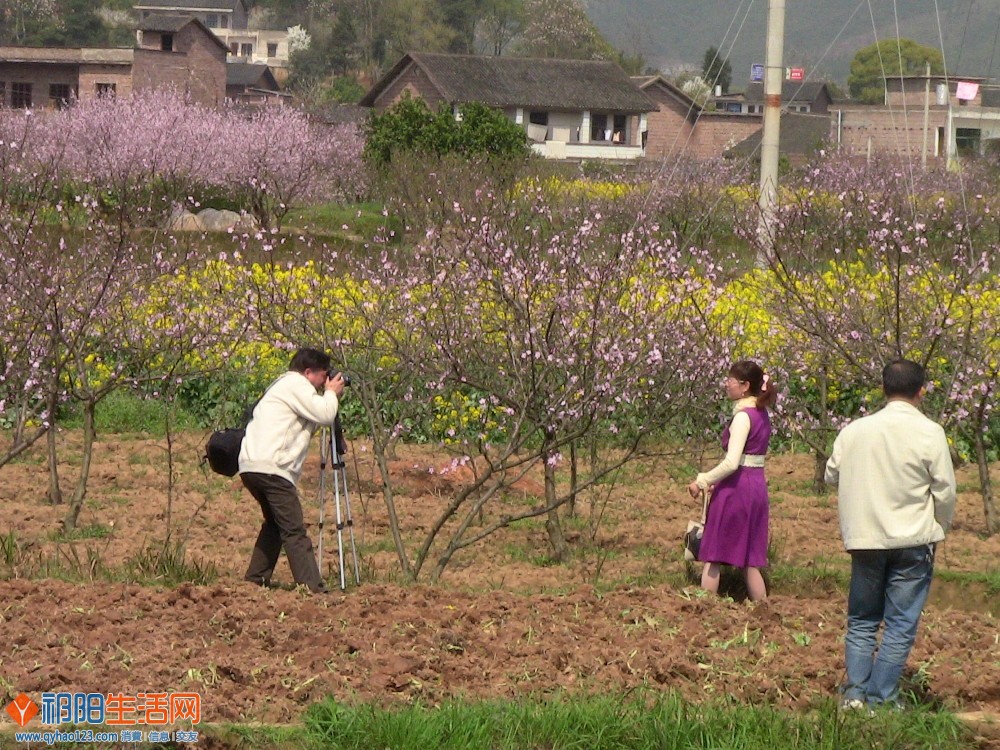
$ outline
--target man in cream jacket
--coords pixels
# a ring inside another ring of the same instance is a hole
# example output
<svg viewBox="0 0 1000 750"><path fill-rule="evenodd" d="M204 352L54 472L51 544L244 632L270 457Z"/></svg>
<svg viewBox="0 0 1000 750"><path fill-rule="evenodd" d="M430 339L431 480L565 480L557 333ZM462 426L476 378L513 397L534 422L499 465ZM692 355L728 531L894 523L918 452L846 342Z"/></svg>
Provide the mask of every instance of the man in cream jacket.
<svg viewBox="0 0 1000 750"><path fill-rule="evenodd" d="M344 388L344 380L341 374L329 378L330 357L321 351L305 348L296 351L288 370L270 386L255 407L242 444L239 459L239 472L243 483L260 505L264 519L244 579L265 586L269 585L282 547L284 547L295 583L307 586L314 594L327 591L305 528L302 508L296 487L313 433L320 427L333 425Z"/></svg>
<svg viewBox="0 0 1000 750"><path fill-rule="evenodd" d="M936 543L943 540L952 520L956 499L956 483L945 431L917 409L924 395L925 374L922 365L899 359L885 366L882 377L887 404L880 411L851 423L837 436L826 469L826 482L839 485L838 508L843 541L853 560L848 602L848 626L845 640L846 678L842 688L842 708L872 708L885 704L898 705L898 682L915 639L919 619L929 592ZM884 622L882 638L878 644L878 631Z"/></svg>

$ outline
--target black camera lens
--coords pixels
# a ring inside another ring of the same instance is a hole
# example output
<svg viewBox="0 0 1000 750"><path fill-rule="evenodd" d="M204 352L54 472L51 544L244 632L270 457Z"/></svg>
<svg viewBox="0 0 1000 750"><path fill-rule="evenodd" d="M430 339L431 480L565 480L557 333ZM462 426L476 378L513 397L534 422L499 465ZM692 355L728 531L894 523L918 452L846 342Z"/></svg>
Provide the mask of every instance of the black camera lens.
<svg viewBox="0 0 1000 750"><path fill-rule="evenodd" d="M341 373L343 381L345 386L351 386L351 380L350 376L346 373ZM329 369L327 373L328 379L333 379L338 373L338 371L334 369Z"/></svg>

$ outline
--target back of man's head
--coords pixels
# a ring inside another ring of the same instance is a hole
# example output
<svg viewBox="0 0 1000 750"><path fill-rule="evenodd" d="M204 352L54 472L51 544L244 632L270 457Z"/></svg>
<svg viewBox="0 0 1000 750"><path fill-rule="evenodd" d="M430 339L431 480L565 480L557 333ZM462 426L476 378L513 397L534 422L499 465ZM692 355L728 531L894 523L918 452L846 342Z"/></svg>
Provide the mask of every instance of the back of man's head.
<svg viewBox="0 0 1000 750"><path fill-rule="evenodd" d="M884 394L887 398L900 397L911 399L916 397L925 383L925 370L920 364L909 360L899 359L886 364L882 373L882 381Z"/></svg>
<svg viewBox="0 0 1000 750"><path fill-rule="evenodd" d="M301 373L305 373L306 369L319 370L328 370L330 367L331 360L329 355L319 350L310 348L300 348L294 355L289 366L289 370Z"/></svg>

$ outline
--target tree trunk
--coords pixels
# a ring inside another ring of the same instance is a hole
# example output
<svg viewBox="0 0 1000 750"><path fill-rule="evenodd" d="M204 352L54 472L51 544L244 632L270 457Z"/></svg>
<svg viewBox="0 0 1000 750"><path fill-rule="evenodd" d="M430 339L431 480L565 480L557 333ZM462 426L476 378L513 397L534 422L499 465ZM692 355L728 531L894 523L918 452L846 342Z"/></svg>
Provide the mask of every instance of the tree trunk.
<svg viewBox="0 0 1000 750"><path fill-rule="evenodd" d="M570 485L569 496L567 502L566 516L570 518L574 517L576 513L576 504L578 481L578 456L576 448L576 442L574 441L569 444L570 462Z"/></svg>
<svg viewBox="0 0 1000 750"><path fill-rule="evenodd" d="M382 482L383 496L388 515L390 530L396 550L402 573L410 580L414 580L416 573L411 567L406 551L405 544L402 538L398 516L395 506L392 485L392 478L388 467L386 446L377 440L373 440L373 449Z"/></svg>
<svg viewBox="0 0 1000 750"><path fill-rule="evenodd" d="M546 504L550 509L547 514L546 526L552 559L556 562L562 562L568 558L568 547L561 524L557 507L555 507L556 497L555 467L546 460L544 472L544 481ZM548 456L548 452L542 455Z"/></svg>
<svg viewBox="0 0 1000 750"><path fill-rule="evenodd" d="M77 484L66 515L63 521L63 530L67 533L71 532L76 528L78 520L85 498L94 445L96 436L95 414L97 401L89 400L84 404L83 417L83 444L81 464Z"/></svg>
<svg viewBox="0 0 1000 750"><path fill-rule="evenodd" d="M59 480L58 467L58 460L56 440L56 429L50 427L46 434L46 438L48 461L49 485L47 496L48 502L53 505L59 505L63 503L63 498Z"/></svg>
<svg viewBox="0 0 1000 750"><path fill-rule="evenodd" d="M825 481L825 470L828 457L824 452L814 448L814 462L813 485L813 491L817 494L822 494L826 492L827 488Z"/></svg>
<svg viewBox="0 0 1000 750"><path fill-rule="evenodd" d="M984 397L978 405L975 422L975 434L974 441L980 485L980 490L983 501L986 530L989 536L996 534L1000 529L1000 520L998 516L992 489L988 457L985 444L984 435L986 408L986 398Z"/></svg>

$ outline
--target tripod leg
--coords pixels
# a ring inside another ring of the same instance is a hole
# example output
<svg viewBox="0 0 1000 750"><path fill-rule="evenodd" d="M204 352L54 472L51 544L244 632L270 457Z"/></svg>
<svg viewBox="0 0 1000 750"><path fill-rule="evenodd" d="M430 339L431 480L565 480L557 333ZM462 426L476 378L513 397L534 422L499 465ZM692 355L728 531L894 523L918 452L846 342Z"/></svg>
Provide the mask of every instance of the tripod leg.
<svg viewBox="0 0 1000 750"><path fill-rule="evenodd" d="M341 510L341 503L340 480L338 469L341 463L341 459L334 446L331 451L333 470L334 493L335 499L338 552L339 562L341 590L346 590L346 585L344 563L343 538L343 526Z"/></svg>
<svg viewBox="0 0 1000 750"><path fill-rule="evenodd" d="M323 556L324 525L325 519L325 488L326 466L328 453L327 449L328 443L327 431L325 428L321 434L321 442L319 489L319 535L317 549L317 565L322 576Z"/></svg>
<svg viewBox="0 0 1000 750"><path fill-rule="evenodd" d="M352 553L356 584L360 585L360 575L359 562L356 547L353 519L350 502L347 482L346 467L341 460L341 473L345 506L345 521L348 528Z"/></svg>

